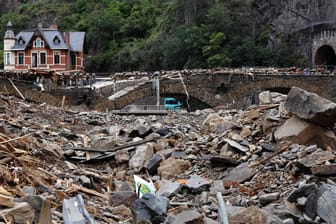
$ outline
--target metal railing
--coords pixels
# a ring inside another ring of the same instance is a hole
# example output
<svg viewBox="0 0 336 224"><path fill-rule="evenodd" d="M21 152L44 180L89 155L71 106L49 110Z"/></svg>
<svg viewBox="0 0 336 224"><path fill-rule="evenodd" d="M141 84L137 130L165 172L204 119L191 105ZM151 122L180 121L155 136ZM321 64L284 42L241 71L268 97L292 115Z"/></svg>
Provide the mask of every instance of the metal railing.
<svg viewBox="0 0 336 224"><path fill-rule="evenodd" d="M167 110L164 105L129 105L124 108L121 110L128 111L137 111L135 110L148 111L152 110L161 111L165 111Z"/></svg>

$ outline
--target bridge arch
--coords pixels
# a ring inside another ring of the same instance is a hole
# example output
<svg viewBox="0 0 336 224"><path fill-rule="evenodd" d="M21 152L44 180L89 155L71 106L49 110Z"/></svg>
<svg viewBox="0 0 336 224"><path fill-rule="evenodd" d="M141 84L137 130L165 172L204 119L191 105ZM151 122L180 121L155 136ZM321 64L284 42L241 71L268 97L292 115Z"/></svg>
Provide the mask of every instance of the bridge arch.
<svg viewBox="0 0 336 224"><path fill-rule="evenodd" d="M333 47L329 45L323 45L317 49L315 56L315 65L332 65L336 66L336 56L335 51Z"/></svg>
<svg viewBox="0 0 336 224"><path fill-rule="evenodd" d="M187 92L190 97L197 99L197 102L204 102L210 107L224 107L232 105L238 102L244 102L245 99L251 99L251 94L266 90L282 90L285 94L291 87L296 86L311 92L314 92L321 96L334 101L336 97L334 90L336 83L336 76L330 75L314 75L292 74L287 73L271 75L267 74L253 75L247 75L244 73L203 73L191 75L184 81L185 85L182 85L180 79L161 79L160 84L160 92L169 96L172 94L180 95L184 100ZM102 107L113 109L120 109L141 99L154 95L152 89L152 83L148 83L132 90L126 94L108 103L104 103L98 104Z"/></svg>

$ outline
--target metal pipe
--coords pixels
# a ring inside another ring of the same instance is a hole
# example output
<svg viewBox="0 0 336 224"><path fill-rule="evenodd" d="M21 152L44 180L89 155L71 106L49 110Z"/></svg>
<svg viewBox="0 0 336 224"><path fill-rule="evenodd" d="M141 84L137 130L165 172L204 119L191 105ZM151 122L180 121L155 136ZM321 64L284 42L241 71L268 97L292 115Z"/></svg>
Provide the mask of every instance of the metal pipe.
<svg viewBox="0 0 336 224"><path fill-rule="evenodd" d="M222 194L219 192L217 192L217 197L219 205L219 212L221 220L221 223L224 224L229 224L228 218L226 210L224 201L222 197Z"/></svg>

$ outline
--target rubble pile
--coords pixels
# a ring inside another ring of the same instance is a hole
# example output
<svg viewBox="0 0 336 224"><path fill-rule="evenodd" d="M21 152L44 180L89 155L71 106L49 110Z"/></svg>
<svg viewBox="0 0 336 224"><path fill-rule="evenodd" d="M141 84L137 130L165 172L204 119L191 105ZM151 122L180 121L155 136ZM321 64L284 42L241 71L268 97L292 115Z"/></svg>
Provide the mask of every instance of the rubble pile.
<svg viewBox="0 0 336 224"><path fill-rule="evenodd" d="M336 205L336 164L335 155L336 137L334 132L335 104L312 93L293 87L288 96L277 93L264 92L260 94L260 105L253 105L245 110L217 110L207 109L189 113L182 111L163 116L156 115L142 116L121 116L110 113L86 112L69 109L65 110L43 104L29 103L9 95L0 95L0 223L238 223L262 224L267 223L336 223L335 209Z"/></svg>

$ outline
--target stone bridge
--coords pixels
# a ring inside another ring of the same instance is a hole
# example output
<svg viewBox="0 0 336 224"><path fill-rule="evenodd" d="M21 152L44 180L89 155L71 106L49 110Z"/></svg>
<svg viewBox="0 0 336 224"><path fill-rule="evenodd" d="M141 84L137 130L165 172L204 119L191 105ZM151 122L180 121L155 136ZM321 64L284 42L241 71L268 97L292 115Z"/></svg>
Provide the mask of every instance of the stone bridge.
<svg viewBox="0 0 336 224"><path fill-rule="evenodd" d="M183 83L181 78L177 77L173 78L167 77L160 79L160 96L174 96L182 100L186 107L187 101L187 95L189 95L189 100L194 102L192 110L198 109L198 105L213 107L227 106L240 102L244 102L251 99L255 93L265 90L269 90L287 93L291 87L295 86L318 94L321 96L336 102L336 76L332 75L305 75L296 73L266 74L258 74L227 72L211 72L209 73L197 73L189 75L183 75ZM152 81L133 89L126 94L122 95L105 105L109 109L120 109L130 104L133 104L142 99L154 95ZM104 105L96 105L99 107L104 107Z"/></svg>
<svg viewBox="0 0 336 224"><path fill-rule="evenodd" d="M287 93L291 87L295 86L315 93L332 101L336 102L336 76L331 74L323 74L311 73L307 76L300 73L280 72L273 72L269 74L268 72L255 73L231 70L225 71L217 71L205 70L201 72L175 73L167 73L160 78L160 97L172 96L177 98L182 101L184 107L191 106L187 109L194 110L209 107L229 107L233 105L240 107L250 105L255 94L264 90L269 90L277 92ZM136 104L140 101L147 98L155 98L153 90L153 82L150 80L135 86L128 91L111 100L106 97L102 97L101 93L85 89L76 89L72 91L61 89L48 93L34 90L29 86L19 83L15 83L26 99L36 102L45 102L52 105L61 106L63 97L66 96L65 106L78 105L78 97L82 98L81 103L90 99L89 108L102 111L121 109L130 104ZM1 80L1 92L17 95L19 94L7 80ZM111 91L115 86L110 85ZM105 86L105 91L109 87Z"/></svg>

